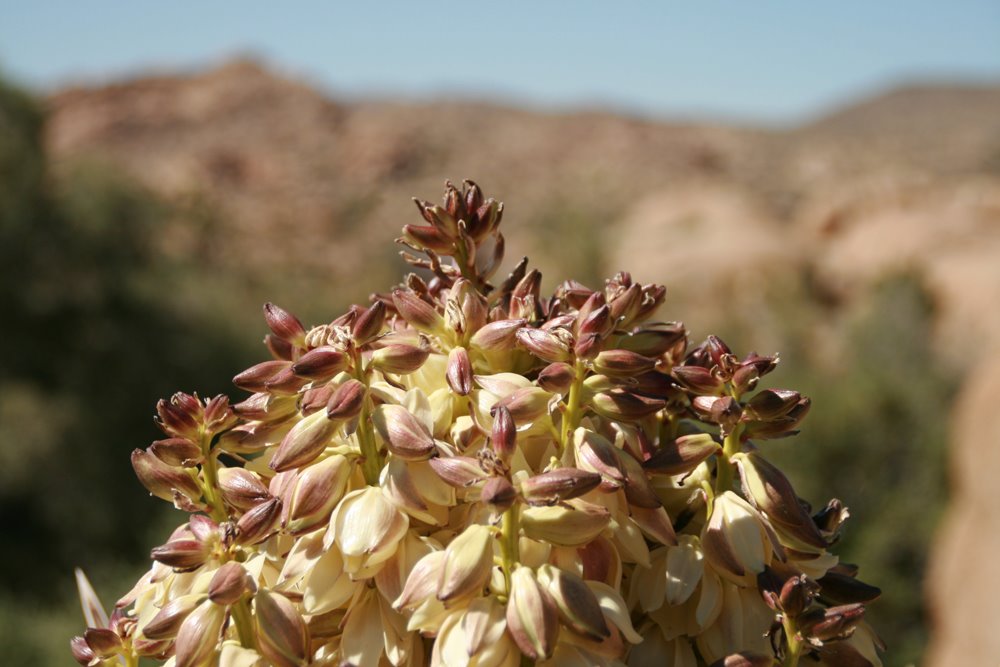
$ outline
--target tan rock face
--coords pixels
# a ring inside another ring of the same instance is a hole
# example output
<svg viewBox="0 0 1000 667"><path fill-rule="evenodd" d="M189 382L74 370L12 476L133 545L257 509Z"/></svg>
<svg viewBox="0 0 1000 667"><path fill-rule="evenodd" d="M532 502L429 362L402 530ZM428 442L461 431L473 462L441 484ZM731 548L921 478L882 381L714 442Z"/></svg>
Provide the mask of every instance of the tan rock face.
<svg viewBox="0 0 1000 667"><path fill-rule="evenodd" d="M903 90L789 132L654 122L599 113L541 114L470 103L424 104L334 102L303 84L284 80L251 63L236 63L201 75L148 78L102 88L66 90L49 98L48 148L59 163L95 158L125 171L171 200L202 200L221 213L209 226L187 217L163 232L162 253L203 257L233 275L321 276L332 284L351 283L359 270L387 264L382 241L414 213L397 204L414 192L437 191L442 175L474 176L513 204L505 216L508 249L528 248L543 270L557 262L560 249L536 227L565 213L567 201L588 225L561 231L578 237L601 233L595 244L601 272L629 268L639 280L664 282L670 292L668 303L707 330L722 308L741 314L766 341L775 339L767 323L788 315L774 310L774 285L821 291L834 306L851 302L881 280L901 271L913 273L930 289L936 305L938 350L954 367L971 371L953 419L954 505L938 545L928 587L938 626L929 665L991 664L986 657L1000 654L1000 635L991 626L1000 587L994 564L1000 548L1000 514L991 500L1000 454L1000 434L994 414L1000 379L1000 89ZM982 361L979 350L997 350Z"/></svg>

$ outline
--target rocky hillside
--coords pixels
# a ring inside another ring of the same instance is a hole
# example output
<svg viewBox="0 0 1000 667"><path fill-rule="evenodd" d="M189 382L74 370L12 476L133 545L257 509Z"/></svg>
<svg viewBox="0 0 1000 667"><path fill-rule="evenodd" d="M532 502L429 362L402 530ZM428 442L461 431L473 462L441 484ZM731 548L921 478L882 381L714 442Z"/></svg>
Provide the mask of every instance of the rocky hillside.
<svg viewBox="0 0 1000 667"><path fill-rule="evenodd" d="M123 171L179 206L176 220L160 234L158 253L204 263L241 308L270 297L306 315L333 312L314 297L357 301L398 271L388 241L415 212L405 204L410 195L435 196L444 178L473 177L508 204L505 222L509 262L528 252L548 276L574 275L592 282L627 266L640 280L664 282L696 334L739 321L753 323L743 342L772 349L782 333L783 299L806 297L828 315L813 322L816 345L827 347L831 366L839 357L836 320L876 285L895 274L910 274L927 289L934 303L935 346L942 361L969 377L955 431L953 481L962 510L950 514L947 540L939 544L927 595L941 613L928 665L978 664L969 647L993 656L1000 652L1000 637L982 622L984 611L972 602L1000 599L1000 580L988 571L993 558L974 536L1000 533L1000 516L987 512L986 466L974 465L979 449L996 450L996 440L975 448L966 434L985 434L995 389L982 369L1000 359L1000 259L1000 87L907 87L864 101L788 131L661 122L594 112L547 114L473 103L410 104L332 100L300 82L286 80L251 62L236 62L203 74L138 79L110 86L61 90L48 98L47 150L63 170L97 162ZM978 594L957 606L953 590L971 576Z"/></svg>

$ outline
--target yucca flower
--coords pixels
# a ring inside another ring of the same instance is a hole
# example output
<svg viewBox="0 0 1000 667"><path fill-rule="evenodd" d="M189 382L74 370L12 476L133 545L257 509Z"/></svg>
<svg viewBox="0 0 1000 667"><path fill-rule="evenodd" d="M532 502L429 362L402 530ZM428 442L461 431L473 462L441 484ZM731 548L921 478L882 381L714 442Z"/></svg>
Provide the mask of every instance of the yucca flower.
<svg viewBox="0 0 1000 667"><path fill-rule="evenodd" d="M468 180L459 188L447 183L443 205L416 201L423 223L403 228L404 258L421 272L325 323L310 327L277 305L264 306L270 358L234 376L235 386L250 393L237 402L179 393L155 406L164 438L131 455L137 477L150 493L173 504L188 516L152 553L153 565L108 616L82 573L77 576L88 629L70 642L73 656L83 665L136 665L141 657L174 667L278 665L509 667L531 663L554 665L759 667L770 664L879 665L880 641L863 619L865 605L880 594L829 551L848 512L837 499L813 515L786 478L757 448L757 441L792 435L811 405L796 391L755 388L778 364L777 356L736 355L716 336L691 347L683 323L653 319L666 290L619 272L597 290L566 280L550 295L541 294L541 274L520 261L503 281L492 282L504 256L503 207Z"/></svg>

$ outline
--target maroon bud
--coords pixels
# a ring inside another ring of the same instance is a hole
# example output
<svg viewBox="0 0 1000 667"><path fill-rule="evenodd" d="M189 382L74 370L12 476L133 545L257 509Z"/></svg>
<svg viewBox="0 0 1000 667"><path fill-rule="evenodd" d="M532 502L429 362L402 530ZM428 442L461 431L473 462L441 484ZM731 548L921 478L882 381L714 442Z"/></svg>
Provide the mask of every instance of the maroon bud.
<svg viewBox="0 0 1000 667"><path fill-rule="evenodd" d="M312 380L324 380L332 377L346 367L348 361L342 352L330 346L322 346L311 350L303 355L291 366L291 370L295 375Z"/></svg>
<svg viewBox="0 0 1000 667"><path fill-rule="evenodd" d="M256 586L246 569L239 562L231 561L222 565L215 573L209 583L208 590L208 596L211 601L220 605L231 605L237 602L245 593L254 591Z"/></svg>
<svg viewBox="0 0 1000 667"><path fill-rule="evenodd" d="M219 468L218 473L219 485L222 497L226 504L240 511L246 511L270 499L271 495L258 475L241 467Z"/></svg>
<svg viewBox="0 0 1000 667"><path fill-rule="evenodd" d="M80 636L75 636L70 641L71 652L75 660L81 665L88 666L92 663L97 664L99 659L87 643L84 637Z"/></svg>
<svg viewBox="0 0 1000 667"><path fill-rule="evenodd" d="M256 506L245 513L237 523L237 541L242 545L252 545L262 542L271 536L279 527L279 523L282 507L282 501L278 498L273 498Z"/></svg>
<svg viewBox="0 0 1000 667"><path fill-rule="evenodd" d="M555 332L525 327L518 330L516 334L517 342L533 355L549 363L567 361L570 357L570 342L569 337Z"/></svg>
<svg viewBox="0 0 1000 667"><path fill-rule="evenodd" d="M647 460L643 463L643 467L650 472L671 475L688 474L702 462L714 454L721 451L721 446L707 433L698 433L678 437L672 442L665 443Z"/></svg>
<svg viewBox="0 0 1000 667"><path fill-rule="evenodd" d="M302 324L294 315L272 303L267 303L264 307L264 314L267 325L276 337L297 346L301 346L306 333Z"/></svg>
<svg viewBox="0 0 1000 667"><path fill-rule="evenodd" d="M336 388L327 403L327 418L333 420L344 420L351 419L360 413L366 394L366 386L356 379L349 379Z"/></svg>
<svg viewBox="0 0 1000 667"><path fill-rule="evenodd" d="M608 419L626 421L633 421L641 419L655 413L664 407L665 402L661 400L640 396L622 389L614 389L610 391L598 393L591 398L591 405L596 413Z"/></svg>
<svg viewBox="0 0 1000 667"><path fill-rule="evenodd" d="M414 328L425 333L436 333L442 330L444 322L442 316L436 311L434 307L422 299L415 293L408 290L397 289L392 291L392 301L397 311L404 320Z"/></svg>
<svg viewBox="0 0 1000 667"><path fill-rule="evenodd" d="M151 494L167 501L173 501L175 489L194 501L201 497L201 490L197 482L185 471L179 468L168 465L149 451L137 449L131 454L131 461L135 472L139 480Z"/></svg>
<svg viewBox="0 0 1000 667"><path fill-rule="evenodd" d="M300 389L307 384L307 380L295 374L290 367L281 370L264 382L264 389L269 392L277 394L290 395L297 394Z"/></svg>
<svg viewBox="0 0 1000 667"><path fill-rule="evenodd" d="M282 371L290 367L289 361L272 360L259 363L244 371L235 376L232 381L238 387L245 390L253 392L259 392L264 391L267 381Z"/></svg>
<svg viewBox="0 0 1000 667"><path fill-rule="evenodd" d="M581 359L591 359L597 356L601 350L601 337L595 333L581 335L574 344L574 354Z"/></svg>
<svg viewBox="0 0 1000 667"><path fill-rule="evenodd" d="M601 481L601 475L575 468L559 468L528 478L521 483L521 491L525 501L532 505L551 505L562 500L566 500L580 496L597 487Z"/></svg>
<svg viewBox="0 0 1000 667"><path fill-rule="evenodd" d="M723 367L724 357L732 355L731 349L717 336L709 335L706 342L706 347L711 363L715 366Z"/></svg>
<svg viewBox="0 0 1000 667"><path fill-rule="evenodd" d="M403 226L404 239L410 244L416 248L430 250L437 253L444 254L452 252L454 248L454 240L444 235L437 227L429 226L421 226L408 224Z"/></svg>
<svg viewBox="0 0 1000 667"><path fill-rule="evenodd" d="M363 345L378 335L381 331L385 321L386 309L385 303L380 300L376 300L371 306L363 311L354 322L352 333L352 337L357 345Z"/></svg>
<svg viewBox="0 0 1000 667"><path fill-rule="evenodd" d="M466 396L471 393L473 386L473 371L471 361L467 350L463 347L457 347L450 350L446 374L446 378L449 386L453 392L461 396Z"/></svg>
<svg viewBox="0 0 1000 667"><path fill-rule="evenodd" d="M549 392L562 394L568 391L575 377L575 372L573 368L570 364L563 362L555 362L545 367L539 374L537 381L539 386Z"/></svg>
<svg viewBox="0 0 1000 667"><path fill-rule="evenodd" d="M202 454L200 446L185 438L169 438L161 440L154 441L149 449L155 456L168 465L191 467L197 465L202 460Z"/></svg>
<svg viewBox="0 0 1000 667"><path fill-rule="evenodd" d="M294 352L294 346L290 343L271 334L265 336L264 342L269 351L276 360L283 360L288 361L292 360Z"/></svg>
<svg viewBox="0 0 1000 667"><path fill-rule="evenodd" d="M509 461L515 450L517 435L515 423L510 411L507 407L501 405L496 408L491 434L491 445L494 452L501 460Z"/></svg>
<svg viewBox="0 0 1000 667"><path fill-rule="evenodd" d="M798 575L788 579L782 587L778 599L781 611L793 618L797 617L808 607L819 591L819 585L804 575Z"/></svg>
<svg viewBox="0 0 1000 667"><path fill-rule="evenodd" d="M422 347L401 343L393 343L374 351L371 358L372 367L382 372L396 374L406 374L414 372L419 369L428 358L430 351L427 347Z"/></svg>
<svg viewBox="0 0 1000 667"><path fill-rule="evenodd" d="M489 477L483 486L481 497L482 502L492 507L494 512L501 513L507 510L517 498L517 493L510 481L504 477Z"/></svg>
<svg viewBox="0 0 1000 667"><path fill-rule="evenodd" d="M594 369L599 373L612 377L631 377L652 370L655 366L657 360L623 349L613 349L600 352L593 361Z"/></svg>
<svg viewBox="0 0 1000 667"><path fill-rule="evenodd" d="M678 322L648 324L636 330L632 333L619 339L619 347L643 355L653 357L659 357L671 349L678 343L686 338L686 330L684 325Z"/></svg>
<svg viewBox="0 0 1000 667"><path fill-rule="evenodd" d="M194 411L177 403L176 396L170 401L162 399L157 402L156 409L161 429L171 435L187 438L197 438L199 434L201 405L196 402L197 407Z"/></svg>
<svg viewBox="0 0 1000 667"><path fill-rule="evenodd" d="M84 634L84 639L89 647L97 657L106 659L115 655L121 651L123 647L122 641L118 634L111 630L106 628L88 628Z"/></svg>
<svg viewBox="0 0 1000 667"><path fill-rule="evenodd" d="M776 663L773 655L751 652L741 652L739 653L731 654L712 663L709 667L771 667Z"/></svg>
<svg viewBox="0 0 1000 667"><path fill-rule="evenodd" d="M433 469L443 481L457 488L464 488L486 479L486 475L476 458L462 456L442 457L429 459L429 463Z"/></svg>
<svg viewBox="0 0 1000 667"><path fill-rule="evenodd" d="M210 554L211 546L204 542L194 539L180 539L172 539L165 544L154 548L151 552L151 558L156 561L182 572L196 569L204 563Z"/></svg>
<svg viewBox="0 0 1000 667"><path fill-rule="evenodd" d="M707 369L701 366L689 365L674 367L672 371L673 376L685 387L699 394L718 394L722 388L724 383L715 376Z"/></svg>
<svg viewBox="0 0 1000 667"><path fill-rule="evenodd" d="M745 406L744 413L748 419L765 421L784 416L799 403L801 396L798 392L789 390L782 390L766 389L759 392L750 399Z"/></svg>
<svg viewBox="0 0 1000 667"><path fill-rule="evenodd" d="M325 408L335 390L335 386L328 383L307 389L303 392L299 401L299 409L303 416L307 416Z"/></svg>

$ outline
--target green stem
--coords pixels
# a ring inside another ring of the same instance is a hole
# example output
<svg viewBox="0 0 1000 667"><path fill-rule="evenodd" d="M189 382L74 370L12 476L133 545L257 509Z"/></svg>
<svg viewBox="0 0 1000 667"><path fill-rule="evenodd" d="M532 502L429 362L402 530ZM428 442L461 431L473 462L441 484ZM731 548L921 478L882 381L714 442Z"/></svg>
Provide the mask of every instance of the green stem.
<svg viewBox="0 0 1000 667"><path fill-rule="evenodd" d="M203 457L202 471L204 478L202 489L207 502L211 510L210 514L215 521L219 522L226 521L228 517L219 489L217 468L218 464L217 460L211 449L211 437L203 433L201 440L201 446Z"/></svg>
<svg viewBox="0 0 1000 667"><path fill-rule="evenodd" d="M734 479L733 469L731 461L731 457L740 451L740 439L743 428L743 424L737 424L729 434L724 438L723 445L723 450L719 456L717 464L717 474L715 490L716 495L720 495L728 490L732 490Z"/></svg>
<svg viewBox="0 0 1000 667"><path fill-rule="evenodd" d="M573 431L577 428L582 417L582 411L580 407L581 396L586 369L582 362L577 360L574 365L574 378L571 384L566 404L566 409L563 415L559 444L561 453L567 451Z"/></svg>
<svg viewBox="0 0 1000 667"><path fill-rule="evenodd" d="M125 667L138 667L139 661L138 657L134 651L130 646L129 650L125 652L124 656L125 662Z"/></svg>
<svg viewBox="0 0 1000 667"><path fill-rule="evenodd" d="M803 646L803 643L798 636L794 620L783 614L782 621L787 648L784 659L782 663L782 667L797 667Z"/></svg>
<svg viewBox="0 0 1000 667"><path fill-rule="evenodd" d="M236 626L241 645L245 648L252 649L256 649L255 636L249 605L249 598L244 596L231 607L231 614Z"/></svg>
<svg viewBox="0 0 1000 667"><path fill-rule="evenodd" d="M370 420L373 407L369 392L369 378L363 367L360 349L354 352L354 374L356 379L365 385L365 396L359 417L357 433L362 455L362 471L367 484L376 487L379 483L379 477L382 467L382 462Z"/></svg>
<svg viewBox="0 0 1000 667"><path fill-rule="evenodd" d="M511 586L511 575L514 567L519 560L519 508L516 502L503 515L501 529L501 543L500 541L502 567L505 583L506 594L509 598Z"/></svg>

